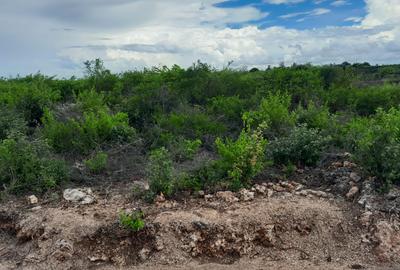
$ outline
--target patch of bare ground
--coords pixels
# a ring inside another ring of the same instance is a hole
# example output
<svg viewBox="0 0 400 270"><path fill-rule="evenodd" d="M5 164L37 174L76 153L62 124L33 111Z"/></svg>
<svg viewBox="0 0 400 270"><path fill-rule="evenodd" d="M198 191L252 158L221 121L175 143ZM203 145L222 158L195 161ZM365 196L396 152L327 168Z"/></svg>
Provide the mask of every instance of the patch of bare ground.
<svg viewBox="0 0 400 270"><path fill-rule="evenodd" d="M336 198L331 194L319 191L303 189L295 183L256 185L252 191L243 189L240 193L222 192L200 198L190 198L180 201L164 201L154 205L143 204L124 195L122 190L113 190L103 194L96 191L96 202L90 205L75 204L63 201L58 204L44 204L39 207L28 207L22 203L6 203L0 206L0 269L278 269L398 269L400 261L400 236L394 220L388 220L378 213L366 212L356 205ZM120 211L139 207L146 213L146 226L142 231L132 232L122 228L117 221Z"/></svg>

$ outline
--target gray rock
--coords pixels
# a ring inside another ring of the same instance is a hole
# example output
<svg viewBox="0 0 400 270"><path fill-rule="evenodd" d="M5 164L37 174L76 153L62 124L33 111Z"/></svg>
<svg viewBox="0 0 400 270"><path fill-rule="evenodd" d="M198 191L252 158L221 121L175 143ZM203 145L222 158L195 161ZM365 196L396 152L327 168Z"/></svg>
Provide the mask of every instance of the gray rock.
<svg viewBox="0 0 400 270"><path fill-rule="evenodd" d="M357 173L353 172L351 172L350 175L350 177L353 181L358 182L362 179L361 178Z"/></svg>
<svg viewBox="0 0 400 270"><path fill-rule="evenodd" d="M76 203L85 204L90 204L94 203L95 199L95 198L91 189L89 188L79 188L75 189L68 189L64 190L63 194L63 198L68 201Z"/></svg>

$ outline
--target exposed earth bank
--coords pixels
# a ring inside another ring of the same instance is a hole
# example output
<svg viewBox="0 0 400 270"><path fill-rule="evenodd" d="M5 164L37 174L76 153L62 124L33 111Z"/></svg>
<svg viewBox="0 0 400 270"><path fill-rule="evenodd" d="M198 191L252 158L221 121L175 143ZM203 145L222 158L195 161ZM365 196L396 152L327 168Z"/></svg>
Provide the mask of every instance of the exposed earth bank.
<svg viewBox="0 0 400 270"><path fill-rule="evenodd" d="M383 195L365 194L365 181L353 181L344 196L335 190L335 181L323 188L305 186L299 183L301 179L297 177L299 181L261 181L250 189L235 193L227 191L210 194L198 194L178 200L169 200L159 197L155 204L147 204L131 198L131 184L119 184L111 187L80 191L89 193L91 199L73 203L60 197L46 200L30 198L28 203L21 199L11 200L0 205L0 269L400 269L400 235L396 209L391 212L374 207L373 201L385 200ZM139 208L145 213L146 228L138 232L133 232L121 227L118 221L120 211L128 211ZM344 171L354 165L336 161L331 163L327 179L336 171ZM298 173L309 179L316 176L311 172ZM347 175L353 173L349 179L356 178L354 172L347 170ZM391 198L392 203L397 198Z"/></svg>

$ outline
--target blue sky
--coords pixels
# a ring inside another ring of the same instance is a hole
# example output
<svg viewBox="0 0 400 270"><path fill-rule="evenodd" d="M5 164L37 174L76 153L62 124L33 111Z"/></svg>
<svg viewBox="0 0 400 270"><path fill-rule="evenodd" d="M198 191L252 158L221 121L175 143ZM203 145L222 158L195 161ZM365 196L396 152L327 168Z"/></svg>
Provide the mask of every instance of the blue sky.
<svg viewBox="0 0 400 270"><path fill-rule="evenodd" d="M231 0L216 4L217 7L226 8L236 8L251 5L266 13L265 17L259 20L230 25L230 27L239 28L246 24L256 25L261 28L265 28L273 26L281 26L289 28L298 29L321 28L329 26L349 26L355 24L354 20L348 18L363 18L366 14L366 4L363 0L341 1L329 0L315 1L311 0L298 3L283 4L274 4L259 0ZM318 10L322 14L319 16Z"/></svg>
<svg viewBox="0 0 400 270"><path fill-rule="evenodd" d="M400 63L400 0L216 0L22 0L2 0L0 6L0 76L22 75L40 72L50 75L70 76L82 74L84 61L97 58L103 59L107 67L116 72L147 67L177 64L186 68L199 59L218 68L222 68L233 61L232 68L262 68L271 65L302 63L325 64L347 62L369 62L373 64Z"/></svg>

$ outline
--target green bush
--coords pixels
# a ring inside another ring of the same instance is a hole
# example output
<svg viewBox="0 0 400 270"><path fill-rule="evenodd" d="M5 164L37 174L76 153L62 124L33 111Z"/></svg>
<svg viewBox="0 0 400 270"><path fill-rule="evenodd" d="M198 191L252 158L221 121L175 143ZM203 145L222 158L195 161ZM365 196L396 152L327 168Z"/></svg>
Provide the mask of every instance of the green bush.
<svg viewBox="0 0 400 270"><path fill-rule="evenodd" d="M65 122L57 121L54 116L50 111L46 111L43 120L44 125L43 132L51 145L57 152L62 152L66 153L70 152L74 153L86 154L100 145L106 142L115 142L119 143L131 141L135 133L134 129L128 125L128 118L126 114L120 113L113 115L103 111L97 113L91 112L85 113L81 119L70 119Z"/></svg>
<svg viewBox="0 0 400 270"><path fill-rule="evenodd" d="M192 139L196 139L201 138L206 135L214 135L216 136L222 134L226 129L224 125L216 121L211 117L205 113L194 110L195 111L184 112L180 113L174 112L169 115L160 117L157 122L162 129L176 135L184 136L184 137Z"/></svg>
<svg viewBox="0 0 400 270"><path fill-rule="evenodd" d="M199 151L201 144L202 146L202 141L198 139L194 140L191 140L182 138L178 138L178 139L169 144L168 148L171 154L177 162L178 161L192 160L197 152Z"/></svg>
<svg viewBox="0 0 400 270"><path fill-rule="evenodd" d="M3 140L0 144L0 185L8 191L15 193L22 192L41 192L55 187L63 181L67 179L67 171L64 163L60 160L55 159L51 156L47 145L40 141L29 142L25 137L16 137Z"/></svg>
<svg viewBox="0 0 400 270"><path fill-rule="evenodd" d="M96 90L90 90L88 91L84 91L80 92L77 98L77 102L82 112L91 112L95 113L103 111L107 111L108 109L105 104L104 97L104 95L95 91Z"/></svg>
<svg viewBox="0 0 400 270"><path fill-rule="evenodd" d="M385 86L372 87L359 89L356 91L354 91L353 100L354 107L356 112L360 115L371 115L375 113L378 108L382 108L387 109L397 106L400 102L400 87L397 85L383 85Z"/></svg>
<svg viewBox="0 0 400 270"><path fill-rule="evenodd" d="M309 128L313 128L322 130L327 128L329 126L330 122L330 115L329 110L327 107L323 106L316 106L312 101L308 104L307 108L303 108L302 106L299 106L296 112L297 116L297 122L300 124L306 124Z"/></svg>
<svg viewBox="0 0 400 270"><path fill-rule="evenodd" d="M290 112L291 98L289 95L277 92L279 93L274 94L270 93L266 98L262 99L261 103L258 109L255 111L246 112L243 116L243 120L247 126L248 125L254 128L258 127L263 122L267 123L268 127L268 134L277 135L281 135L286 133L288 129L295 125L296 117L294 113Z"/></svg>
<svg viewBox="0 0 400 270"><path fill-rule="evenodd" d="M84 161L85 166L90 170L90 172L97 174L103 172L106 168L108 159L108 155L106 153L102 152L98 152L91 158Z"/></svg>
<svg viewBox="0 0 400 270"><path fill-rule="evenodd" d="M263 169L264 161L265 149L268 142L263 138L262 133L264 127L263 123L257 130L253 131L248 128L242 131L237 140L233 141L229 139L223 140L219 138L216 141L217 151L220 157L220 158L217 162L217 166L221 171L225 172L226 177L230 184L230 187L234 189L238 189L249 184L251 179Z"/></svg>
<svg viewBox="0 0 400 270"><path fill-rule="evenodd" d="M367 126L365 126L361 129L357 130L359 136L355 141L355 158L367 172L378 177L385 186L389 186L393 183L400 183L400 109L391 108L387 113L381 109L378 110L376 116L369 121Z"/></svg>
<svg viewBox="0 0 400 270"><path fill-rule="evenodd" d="M275 139L275 140L270 142L268 149L268 154L273 160L275 164L286 165L295 164L301 166L308 166L315 165L320 158L321 153L325 146L326 142L316 129L310 129L305 126L300 126L293 129L288 136Z"/></svg>
<svg viewBox="0 0 400 270"><path fill-rule="evenodd" d="M24 121L23 117L19 115L16 111L3 108L0 108L0 141L9 137L13 137L19 134L26 134L27 130L26 122Z"/></svg>
<svg viewBox="0 0 400 270"><path fill-rule="evenodd" d="M166 196L170 196L173 192L173 180L174 182L173 173L173 167L171 158L169 153L164 147L159 149L153 150L150 154L149 159L149 163L147 169L147 177L149 182L150 190L153 194L158 194L162 193Z"/></svg>
<svg viewBox="0 0 400 270"><path fill-rule="evenodd" d="M45 108L50 106L61 99L60 92L49 87L49 85L45 82L49 79L39 74L31 78L30 82L3 82L0 86L0 106L5 106L22 114L25 120L29 126L34 127L40 123Z"/></svg>
<svg viewBox="0 0 400 270"><path fill-rule="evenodd" d="M121 212L119 216L119 221L122 226L126 229L133 230L131 231L137 232L141 230L145 227L144 217L144 213L142 211L138 210L139 211L134 211L131 213Z"/></svg>

